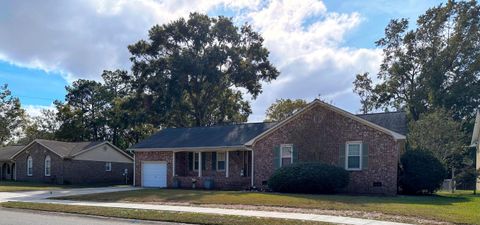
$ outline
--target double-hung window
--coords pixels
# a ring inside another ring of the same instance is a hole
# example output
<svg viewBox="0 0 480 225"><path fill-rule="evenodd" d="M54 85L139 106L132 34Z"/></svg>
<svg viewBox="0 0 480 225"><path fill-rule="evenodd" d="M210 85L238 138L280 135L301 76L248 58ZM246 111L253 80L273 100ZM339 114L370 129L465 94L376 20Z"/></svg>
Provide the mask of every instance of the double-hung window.
<svg viewBox="0 0 480 225"><path fill-rule="evenodd" d="M289 144L283 144L282 146L281 144L280 159L280 166L285 166L293 163L293 145Z"/></svg>
<svg viewBox="0 0 480 225"><path fill-rule="evenodd" d="M346 147L346 169L349 170L361 170L362 166L362 142L347 142Z"/></svg>
<svg viewBox="0 0 480 225"><path fill-rule="evenodd" d="M225 169L226 155L226 153L224 152L217 152L216 156L217 170L222 171L226 170Z"/></svg>

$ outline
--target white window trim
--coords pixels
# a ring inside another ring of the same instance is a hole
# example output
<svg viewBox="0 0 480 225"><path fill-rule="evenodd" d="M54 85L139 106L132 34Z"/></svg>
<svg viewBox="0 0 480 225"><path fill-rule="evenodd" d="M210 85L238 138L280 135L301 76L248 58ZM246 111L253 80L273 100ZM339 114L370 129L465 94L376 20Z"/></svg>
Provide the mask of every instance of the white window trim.
<svg viewBox="0 0 480 225"><path fill-rule="evenodd" d="M216 155L217 153L216 160L216 167L217 171L226 171L226 167L227 167L226 163L227 153L225 152L217 152ZM223 163L224 161L224 167L223 169L219 169L219 162L221 162L221 160L219 160L219 156L218 158L219 153L224 154L224 158Z"/></svg>
<svg viewBox="0 0 480 225"><path fill-rule="evenodd" d="M45 176L51 176L51 158L48 154L45 158L44 163L45 170L44 173ZM47 158L48 160L48 174L47 171Z"/></svg>
<svg viewBox="0 0 480 225"><path fill-rule="evenodd" d="M33 158L30 156L28 156L27 159L27 176L33 176ZM30 169L31 167L31 171Z"/></svg>
<svg viewBox="0 0 480 225"><path fill-rule="evenodd" d="M107 172L111 172L112 170L112 163L110 162L106 162L105 165L105 171Z"/></svg>
<svg viewBox="0 0 480 225"><path fill-rule="evenodd" d="M288 147L292 149L291 156L290 155L290 160L291 162L289 163L293 164L293 144L281 144L280 147L280 164L279 164L281 168L283 165L283 157L284 159L282 152L283 152L283 148Z"/></svg>
<svg viewBox="0 0 480 225"><path fill-rule="evenodd" d="M345 169L348 171L361 171L363 167L363 142L361 141L347 141L345 147ZM352 144L357 144L361 147L358 148L360 149L359 156L359 168L348 168L348 162L349 150L348 146Z"/></svg>
<svg viewBox="0 0 480 225"><path fill-rule="evenodd" d="M193 152L192 160L191 164L192 162L192 170L194 171L198 171L199 168L195 169L195 166L199 167L199 165L198 165L199 163L200 161L197 163L195 163L197 156L198 153L198 160L199 160L200 160L200 155L202 153L198 152Z"/></svg>

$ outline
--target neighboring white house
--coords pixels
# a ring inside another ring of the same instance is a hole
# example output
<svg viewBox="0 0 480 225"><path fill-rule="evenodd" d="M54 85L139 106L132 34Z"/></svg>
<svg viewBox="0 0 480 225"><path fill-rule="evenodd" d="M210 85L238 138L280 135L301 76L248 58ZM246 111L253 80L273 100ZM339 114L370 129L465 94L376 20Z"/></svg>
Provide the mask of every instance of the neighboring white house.
<svg viewBox="0 0 480 225"><path fill-rule="evenodd" d="M473 134L472 137L471 145L472 147L476 147L476 167L477 171L480 170L480 109L478 109L477 112L476 117ZM477 179L476 189L479 190L480 190L480 178Z"/></svg>

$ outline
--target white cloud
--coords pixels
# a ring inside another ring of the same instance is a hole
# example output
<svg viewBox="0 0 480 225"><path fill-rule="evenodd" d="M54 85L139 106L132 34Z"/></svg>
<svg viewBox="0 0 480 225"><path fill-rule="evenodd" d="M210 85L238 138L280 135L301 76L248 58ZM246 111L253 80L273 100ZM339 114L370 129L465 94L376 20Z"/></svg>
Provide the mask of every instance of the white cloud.
<svg viewBox="0 0 480 225"><path fill-rule="evenodd" d="M42 110L52 110L56 111L56 109L54 105L53 104L49 106L35 105L24 105L22 106L25 110L27 114L31 117L40 116Z"/></svg>
<svg viewBox="0 0 480 225"><path fill-rule="evenodd" d="M376 49L352 49L342 46L345 34L360 24L362 19L358 13L344 14L329 12L323 3L315 0L295 1L283 0L285 1L273 1L265 7L249 14L249 18L252 23L262 34L265 39L265 43L271 53L273 63L278 66L281 72L281 76L270 84L265 85L264 92L253 104L254 113L249 120L256 121L262 120L266 108L277 98L300 98L311 100L319 96L337 104L337 99L342 98L338 105L354 112L359 106L358 99L351 90L355 74L364 71L376 72L381 59L381 51Z"/></svg>
<svg viewBox="0 0 480 225"><path fill-rule="evenodd" d="M98 79L103 69L130 68L128 45L146 37L148 30L152 25L165 23L184 16L193 11L208 12L215 10L227 9L235 14L235 22L248 22L261 33L271 54L270 58L281 72L281 76L276 80L264 86L264 93L252 103L254 114L250 117L251 121L262 120L266 108L277 98L302 98L310 100L320 95L351 111L359 107L358 98L350 91L355 73L366 71L375 73L381 58L381 52L374 49L353 49L343 46L344 36L362 22L363 18L357 13L343 14L329 11L323 2L315 0L284 0L272 1L250 0L201 0L192 2L188 0L168 0L164 1L146 0L129 1L125 0L21 1L3 1L0 10L0 58L15 64L27 67L59 72L69 81L79 78ZM36 113L37 106L26 106L31 113Z"/></svg>

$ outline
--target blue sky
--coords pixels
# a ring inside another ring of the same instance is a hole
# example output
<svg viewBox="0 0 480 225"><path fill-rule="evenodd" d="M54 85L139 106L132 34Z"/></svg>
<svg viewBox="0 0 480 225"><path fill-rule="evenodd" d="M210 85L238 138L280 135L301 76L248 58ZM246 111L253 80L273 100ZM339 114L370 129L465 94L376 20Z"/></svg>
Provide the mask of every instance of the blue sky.
<svg viewBox="0 0 480 225"><path fill-rule="evenodd" d="M249 117L249 121L261 121L268 106L277 98L300 98L311 100L320 95L340 107L352 112L357 112L359 107L358 98L350 91L355 73L367 72L376 73L381 57L381 52L375 47L374 42L383 36L384 29L390 19L404 17L414 19L430 7L438 5L443 1L379 1L338 0L270 1L249 0L237 1L230 0L208 1L198 1L193 5L188 1L165 1L143 0L135 2L131 1L63 1L59 3L55 1L11 1L0 2L0 84L7 83L15 96L19 97L23 105L34 115L40 108L50 107L55 99L63 100L66 86L72 81L79 78L99 80L103 69L129 68L127 45L146 37L148 29L156 23L164 23L187 15L192 11L205 12L212 16L223 15L233 17L238 24L247 22L265 37L265 44L271 51L270 58L281 72L281 76L276 81L264 85L264 92L257 100L252 100L253 114Z"/></svg>

